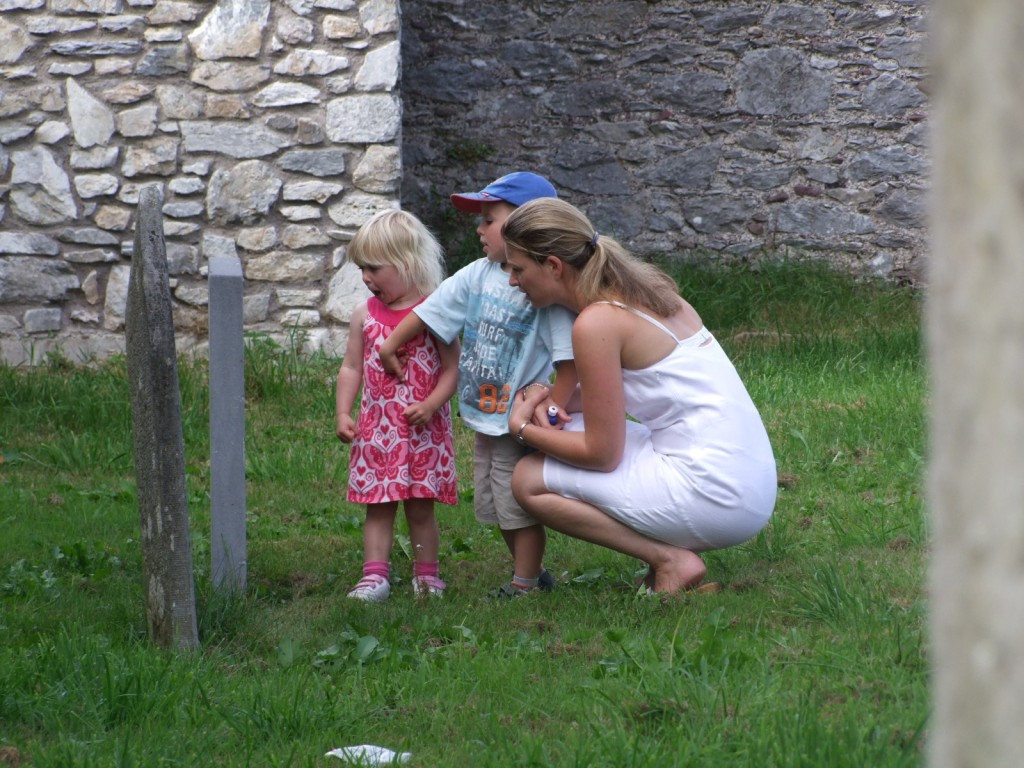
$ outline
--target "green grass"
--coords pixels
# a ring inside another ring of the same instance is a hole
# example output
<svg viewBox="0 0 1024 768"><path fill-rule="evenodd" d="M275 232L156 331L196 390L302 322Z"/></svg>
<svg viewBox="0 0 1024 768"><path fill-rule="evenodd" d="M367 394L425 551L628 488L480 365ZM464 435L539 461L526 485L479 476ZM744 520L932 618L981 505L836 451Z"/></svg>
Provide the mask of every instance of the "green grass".
<svg viewBox="0 0 1024 768"><path fill-rule="evenodd" d="M509 576L510 559L497 533L473 521L471 477L472 434L457 426L461 504L440 509L443 575L451 585L442 601L423 603L411 597L408 539L401 525L393 557L399 579L386 605L353 604L343 597L360 570L362 507L345 502L347 449L333 437L334 359L303 360L264 339L252 339L246 354L249 590L238 598L213 593L209 579L209 439L205 366L182 361L179 371L202 653L159 652L146 639L126 368L123 359L84 369L56 362L43 369L0 368L0 762L22 760L33 766L341 766L326 750L371 743L412 753L411 766L752 766L920 766L928 712L924 584L928 529L921 498L925 390L918 297L906 289L840 276L812 264L774 263L723 270L676 262L670 265L684 291L731 354L763 413L776 451L781 485L774 519L745 546L708 554L709 577L725 584L723 592L664 600L636 595L637 561L551 533L546 561L559 580L555 593L497 605L482 596Z"/></svg>

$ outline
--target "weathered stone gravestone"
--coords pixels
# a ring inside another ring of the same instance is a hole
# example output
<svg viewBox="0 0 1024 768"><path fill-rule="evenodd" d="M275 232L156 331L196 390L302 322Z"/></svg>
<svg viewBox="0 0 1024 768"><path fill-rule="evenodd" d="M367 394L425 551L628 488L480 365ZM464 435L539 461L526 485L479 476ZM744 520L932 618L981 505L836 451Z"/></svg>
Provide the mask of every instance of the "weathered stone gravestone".
<svg viewBox="0 0 1024 768"><path fill-rule="evenodd" d="M199 646L195 604L178 373L162 217L162 195L158 186L150 185L140 191L126 314L126 346L132 416L147 622L150 638L161 647L195 648Z"/></svg>
<svg viewBox="0 0 1024 768"><path fill-rule="evenodd" d="M244 592L247 574L246 553L245 423L243 307L242 265L237 257L216 256L209 259L209 317L211 485L211 549L213 586L236 592Z"/></svg>

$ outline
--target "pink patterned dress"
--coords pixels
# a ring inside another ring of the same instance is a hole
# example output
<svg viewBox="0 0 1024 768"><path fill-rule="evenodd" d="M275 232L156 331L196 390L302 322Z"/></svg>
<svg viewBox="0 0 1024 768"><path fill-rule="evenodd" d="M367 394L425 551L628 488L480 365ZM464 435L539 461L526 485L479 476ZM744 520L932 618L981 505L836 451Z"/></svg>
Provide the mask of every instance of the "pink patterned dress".
<svg viewBox="0 0 1024 768"><path fill-rule="evenodd" d="M404 382L399 382L382 369L378 348L413 307L394 311L375 297L369 297L367 306L368 310L363 327L364 353L362 399L357 424L358 433L351 446L348 501L369 504L428 497L453 506L457 501L457 486L450 405L446 403L436 412L427 425L411 426L402 415L407 405L424 400L435 387L441 370L436 340L428 333L421 334L405 346L409 354Z"/></svg>

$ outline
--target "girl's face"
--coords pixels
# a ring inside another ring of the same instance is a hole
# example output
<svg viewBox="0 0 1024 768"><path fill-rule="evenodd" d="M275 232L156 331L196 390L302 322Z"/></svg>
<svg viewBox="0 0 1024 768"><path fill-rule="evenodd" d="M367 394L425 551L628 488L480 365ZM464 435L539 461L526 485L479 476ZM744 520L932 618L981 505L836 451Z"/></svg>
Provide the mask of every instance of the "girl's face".
<svg viewBox="0 0 1024 768"><path fill-rule="evenodd" d="M379 300L392 309L400 309L411 305L420 298L420 292L405 280L394 265L367 265L360 267L363 283Z"/></svg>
<svg viewBox="0 0 1024 768"><path fill-rule="evenodd" d="M501 236L501 228L508 216L515 210L515 206L504 202L495 202L491 203L482 203L480 222L476 230L487 259L500 264L505 263L505 243Z"/></svg>
<svg viewBox="0 0 1024 768"><path fill-rule="evenodd" d="M558 286L557 280L554 274L554 265L550 259L540 263L522 251L509 246L506 251L506 255L509 272L509 285L517 288L525 294L534 307L543 307L554 303L554 293Z"/></svg>

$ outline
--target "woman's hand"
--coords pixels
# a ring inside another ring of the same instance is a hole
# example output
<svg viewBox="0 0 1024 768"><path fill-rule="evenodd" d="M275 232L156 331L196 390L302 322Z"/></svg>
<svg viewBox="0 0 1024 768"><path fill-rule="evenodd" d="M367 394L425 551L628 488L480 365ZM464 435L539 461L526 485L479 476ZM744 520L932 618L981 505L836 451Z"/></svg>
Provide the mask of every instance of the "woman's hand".
<svg viewBox="0 0 1024 768"><path fill-rule="evenodd" d="M549 388L546 384L537 383L529 385L515 394L509 409L509 432L513 435L517 434L524 422L529 422L539 426L549 426L544 412L545 408L544 403L549 397ZM540 410L540 421L536 420L538 409Z"/></svg>
<svg viewBox="0 0 1024 768"><path fill-rule="evenodd" d="M559 407L551 397L548 397L539 403L534 412L533 423L544 428L557 429L562 429L564 425L573 419L566 411Z"/></svg>

